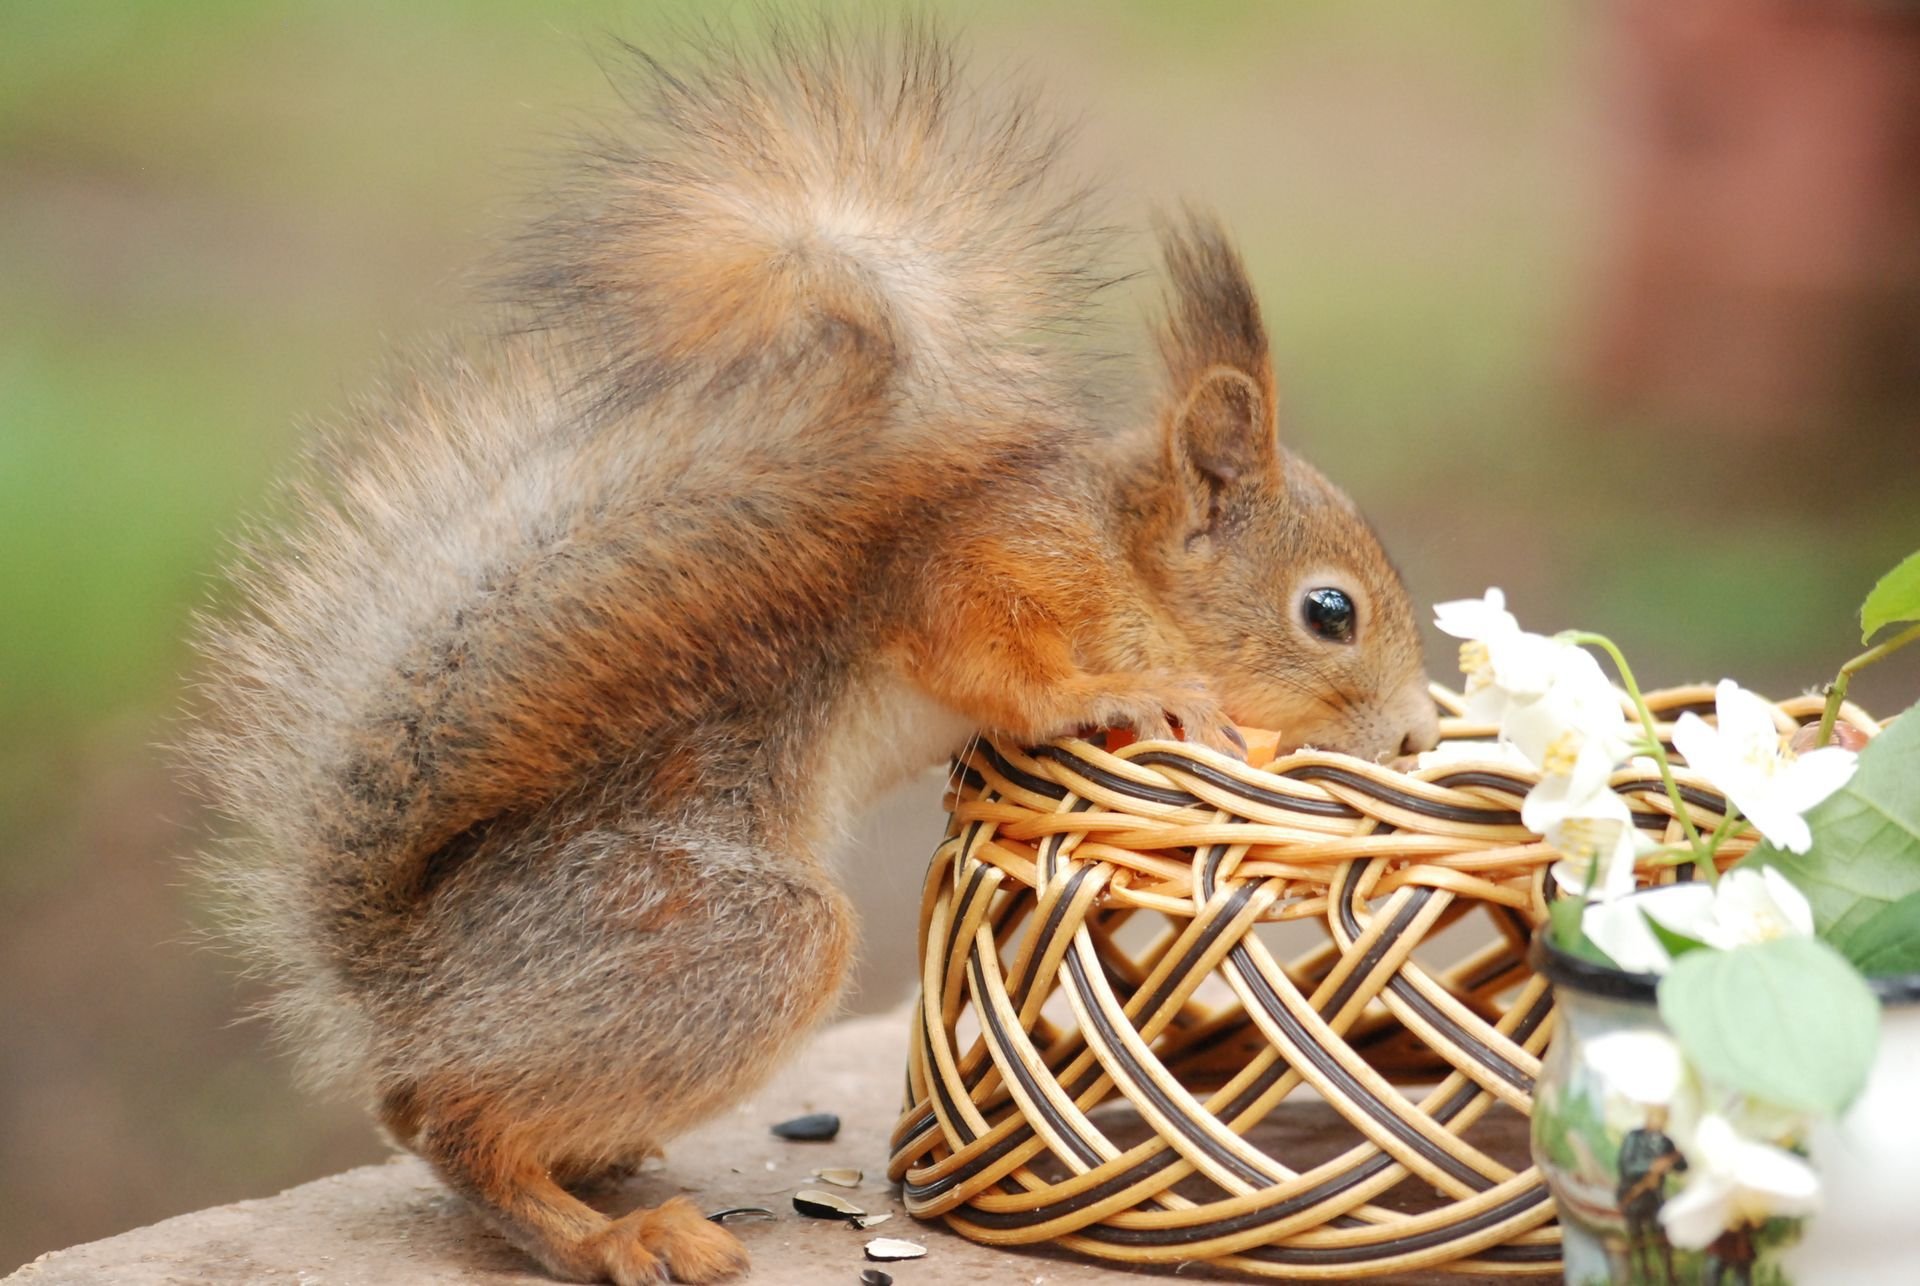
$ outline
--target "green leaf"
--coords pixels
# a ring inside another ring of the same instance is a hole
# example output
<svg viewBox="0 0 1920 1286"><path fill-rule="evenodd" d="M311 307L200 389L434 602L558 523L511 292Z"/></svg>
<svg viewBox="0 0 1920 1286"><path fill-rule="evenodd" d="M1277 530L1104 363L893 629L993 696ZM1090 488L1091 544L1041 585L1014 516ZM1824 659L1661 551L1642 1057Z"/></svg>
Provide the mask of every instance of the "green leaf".
<svg viewBox="0 0 1920 1286"><path fill-rule="evenodd" d="M1656 939L1671 957L1676 960L1686 954L1706 948L1707 944L1700 940L1678 932L1666 926L1642 909L1640 915Z"/></svg>
<svg viewBox="0 0 1920 1286"><path fill-rule="evenodd" d="M1874 634L1889 624L1920 621L1920 551L1916 551L1883 577L1868 595L1861 609L1862 644L1869 642Z"/></svg>
<svg viewBox="0 0 1920 1286"><path fill-rule="evenodd" d="M1765 843L1739 865L1777 868L1809 897L1820 937L1843 944L1890 905L1920 892L1920 707L1915 707L1861 750L1858 771L1845 787L1806 814L1814 842L1806 854L1794 854Z"/></svg>
<svg viewBox="0 0 1920 1286"><path fill-rule="evenodd" d="M1782 938L1729 951L1696 951L1675 962L1658 987L1659 1010L1692 1066L1710 1081L1784 1108L1830 1115L1842 1112L1864 1085L1877 1047L1879 1004L1867 984L1841 954L1817 938Z"/></svg>
<svg viewBox="0 0 1920 1286"><path fill-rule="evenodd" d="M1861 924L1843 940L1834 943L1862 973L1870 978L1896 976L1920 971L1920 892L1894 902Z"/></svg>

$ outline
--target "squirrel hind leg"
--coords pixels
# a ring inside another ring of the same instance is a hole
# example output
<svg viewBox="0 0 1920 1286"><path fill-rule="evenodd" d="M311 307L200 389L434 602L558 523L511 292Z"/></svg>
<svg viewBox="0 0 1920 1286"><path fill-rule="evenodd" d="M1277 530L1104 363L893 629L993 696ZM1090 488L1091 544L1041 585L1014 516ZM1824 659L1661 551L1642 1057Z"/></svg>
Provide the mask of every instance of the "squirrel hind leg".
<svg viewBox="0 0 1920 1286"><path fill-rule="evenodd" d="M732 1233L706 1220L684 1196L613 1218L600 1213L564 1189L542 1154L537 1125L483 1093L432 1090L418 1085L407 1093L413 1128L407 1144L490 1225L560 1280L621 1286L658 1286L671 1281L693 1286L722 1281L747 1271L749 1252ZM399 1135L396 1123L389 1118L388 1128Z"/></svg>
<svg viewBox="0 0 1920 1286"><path fill-rule="evenodd" d="M640 1172L648 1158L664 1155L659 1149L648 1147L611 1160L595 1156L576 1156L557 1162L549 1168L557 1184L572 1193L591 1195L610 1191L617 1188Z"/></svg>

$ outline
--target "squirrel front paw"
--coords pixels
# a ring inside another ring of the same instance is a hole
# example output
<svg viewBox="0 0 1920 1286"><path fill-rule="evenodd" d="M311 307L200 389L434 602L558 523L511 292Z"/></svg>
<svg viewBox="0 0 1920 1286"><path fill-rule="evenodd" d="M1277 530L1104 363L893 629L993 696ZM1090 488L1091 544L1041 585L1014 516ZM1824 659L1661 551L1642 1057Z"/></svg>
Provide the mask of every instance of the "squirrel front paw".
<svg viewBox="0 0 1920 1286"><path fill-rule="evenodd" d="M1244 762L1249 751L1245 740L1212 693L1207 681L1199 676L1150 674L1102 676L1093 695L1090 723L1100 727L1128 727L1142 740L1169 739L1203 745Z"/></svg>

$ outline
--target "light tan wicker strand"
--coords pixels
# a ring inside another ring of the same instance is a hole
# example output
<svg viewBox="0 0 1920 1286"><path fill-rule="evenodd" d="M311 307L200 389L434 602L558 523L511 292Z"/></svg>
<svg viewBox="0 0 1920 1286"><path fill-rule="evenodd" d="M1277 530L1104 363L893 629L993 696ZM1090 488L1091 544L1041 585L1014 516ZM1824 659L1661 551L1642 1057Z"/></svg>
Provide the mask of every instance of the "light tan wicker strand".
<svg viewBox="0 0 1920 1286"><path fill-rule="evenodd" d="M1055 1243L1092 1256L1137 1263L1204 1260L1257 1276L1336 1280L1434 1268L1480 1277L1555 1272L1560 1248L1551 1202L1523 1144L1532 1081L1551 1028L1551 994L1525 966L1525 946L1546 912L1552 852L1520 825L1519 804L1536 779L1493 753L1410 774L1336 755L1301 751L1258 769L1182 743L1139 743L1115 751L1075 739L1033 749L977 744L958 765L949 832L928 872L921 918L922 990L890 1171L912 1212L991 1245ZM1630 766L1613 778L1649 839L1671 842L1681 829L1657 773ZM1648 698L1661 720L1712 710L1712 689L1692 686ZM1447 744L1490 738L1493 730L1468 723L1460 697L1436 688ZM1721 820L1724 800L1681 769L1683 803L1703 829ZM1779 704L1782 731L1819 716L1817 697ZM1279 925L1318 936L1282 949ZM1752 846L1741 838L1720 851L1729 864ZM1852 706L1845 716L1871 735L1878 726Z"/></svg>

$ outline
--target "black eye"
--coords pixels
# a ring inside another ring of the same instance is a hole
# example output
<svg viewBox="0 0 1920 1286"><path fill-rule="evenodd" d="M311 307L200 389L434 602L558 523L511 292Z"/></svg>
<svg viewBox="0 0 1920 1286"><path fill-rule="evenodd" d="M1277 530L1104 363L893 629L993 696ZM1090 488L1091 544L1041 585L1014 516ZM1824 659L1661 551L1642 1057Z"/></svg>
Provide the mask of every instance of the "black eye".
<svg viewBox="0 0 1920 1286"><path fill-rule="evenodd" d="M1316 635L1333 642L1348 643L1352 641L1356 617L1355 607L1347 594L1336 588L1324 587L1311 590L1304 596L1302 608L1305 624Z"/></svg>

